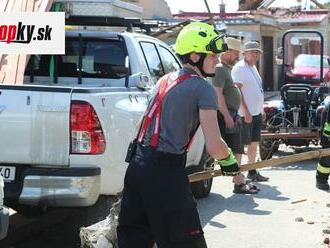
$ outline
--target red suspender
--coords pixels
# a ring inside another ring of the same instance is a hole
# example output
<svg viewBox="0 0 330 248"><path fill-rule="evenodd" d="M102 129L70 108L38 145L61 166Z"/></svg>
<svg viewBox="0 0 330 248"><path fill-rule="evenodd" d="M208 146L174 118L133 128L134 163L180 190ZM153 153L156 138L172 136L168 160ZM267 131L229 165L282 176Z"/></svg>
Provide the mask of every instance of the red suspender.
<svg viewBox="0 0 330 248"><path fill-rule="evenodd" d="M164 76L160 79L159 84L159 88L156 96L153 102L146 111L142 125L140 131L138 135L138 141L140 142L142 141L151 122L155 117L155 124L154 129L152 134L150 146L155 147L158 145L160 132L160 120L162 108L162 103L164 98L171 89L180 83L184 81L193 77L198 77L197 75L188 73L177 77L178 74L172 73ZM191 143L189 142L188 146Z"/></svg>

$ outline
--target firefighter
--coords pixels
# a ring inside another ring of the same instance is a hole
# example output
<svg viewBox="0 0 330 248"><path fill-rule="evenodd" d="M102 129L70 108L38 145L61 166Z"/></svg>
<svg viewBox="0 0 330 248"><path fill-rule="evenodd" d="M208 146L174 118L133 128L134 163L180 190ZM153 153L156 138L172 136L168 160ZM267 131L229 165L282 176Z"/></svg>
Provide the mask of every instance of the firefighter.
<svg viewBox="0 0 330 248"><path fill-rule="evenodd" d="M316 175L316 187L322 190L329 190L328 177L329 179L330 169L330 156L326 156L319 159ZM325 115L323 115L326 119L323 127L321 131L321 144L323 148L330 148L330 113L329 115L330 108L329 104L328 104L325 109Z"/></svg>
<svg viewBox="0 0 330 248"><path fill-rule="evenodd" d="M207 150L220 166L224 175L234 176L238 174L239 170L238 164L233 155L221 137L217 121L217 96L212 86L203 78L214 75L215 67L218 62L217 54L222 52L225 47L222 38L212 26L205 23L193 22L182 29L178 36L175 46L176 52L183 61L183 68L178 72L165 75L158 81L154 95L147 109L139 131L136 142L131 143L127 158L129 165L125 175L124 186L119 223L117 230L119 248L151 248L155 241L159 248L203 248L207 247L196 206L196 202L193 198L188 178L185 171L185 166L187 149L200 123L204 135Z"/></svg>

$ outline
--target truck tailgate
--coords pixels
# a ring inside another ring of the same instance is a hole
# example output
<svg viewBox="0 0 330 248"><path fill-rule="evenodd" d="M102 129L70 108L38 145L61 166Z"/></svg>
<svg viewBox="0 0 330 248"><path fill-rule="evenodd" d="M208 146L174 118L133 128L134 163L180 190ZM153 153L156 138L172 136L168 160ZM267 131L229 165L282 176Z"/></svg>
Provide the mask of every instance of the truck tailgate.
<svg viewBox="0 0 330 248"><path fill-rule="evenodd" d="M67 88L27 86L0 86L0 163L7 163L11 164L15 163L24 164L66 166L69 164L69 127L71 88Z"/></svg>

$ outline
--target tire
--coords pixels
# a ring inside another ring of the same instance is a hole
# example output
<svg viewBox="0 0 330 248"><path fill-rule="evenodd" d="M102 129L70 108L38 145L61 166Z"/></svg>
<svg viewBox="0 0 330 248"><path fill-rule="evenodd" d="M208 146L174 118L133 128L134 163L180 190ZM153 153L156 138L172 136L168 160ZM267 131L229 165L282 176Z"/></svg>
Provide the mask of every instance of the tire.
<svg viewBox="0 0 330 248"><path fill-rule="evenodd" d="M274 151L275 144L274 146L272 140L266 140L268 139L260 141L259 148L259 153L261 160L267 160L272 158ZM278 151L278 147L277 145L277 149Z"/></svg>
<svg viewBox="0 0 330 248"><path fill-rule="evenodd" d="M211 190L212 185L213 181L213 178L209 179L196 182L191 183L191 189L193 194L196 199L204 198L208 196ZM199 165L195 166L190 166L186 168L187 173L190 174L206 170L213 170L213 161L214 161L207 152L205 148L204 149Z"/></svg>

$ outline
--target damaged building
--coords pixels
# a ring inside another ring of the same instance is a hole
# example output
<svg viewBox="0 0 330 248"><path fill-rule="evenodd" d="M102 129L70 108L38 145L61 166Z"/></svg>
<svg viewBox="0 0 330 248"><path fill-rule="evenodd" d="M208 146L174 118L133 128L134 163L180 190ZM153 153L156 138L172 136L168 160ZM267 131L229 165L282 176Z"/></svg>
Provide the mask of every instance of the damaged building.
<svg viewBox="0 0 330 248"><path fill-rule="evenodd" d="M271 7L270 9L264 2L270 3L275 1L240 1L240 11L230 13L225 11L224 5L220 5L220 11L217 13L212 13L216 25L220 30L224 28L227 35L239 37L244 41L253 40L259 41L264 51L259 64L259 69L264 80L264 86L265 90L277 90L281 87L280 76L280 66L277 65L275 58L277 51L281 46L281 40L284 32L291 29L307 30L312 30L319 31L324 38L324 55L330 54L330 48L327 44L330 30L329 21L329 9L302 10L298 8L287 9ZM173 16L176 20L181 21L190 19L205 20L209 19L209 13L201 12L181 12Z"/></svg>

